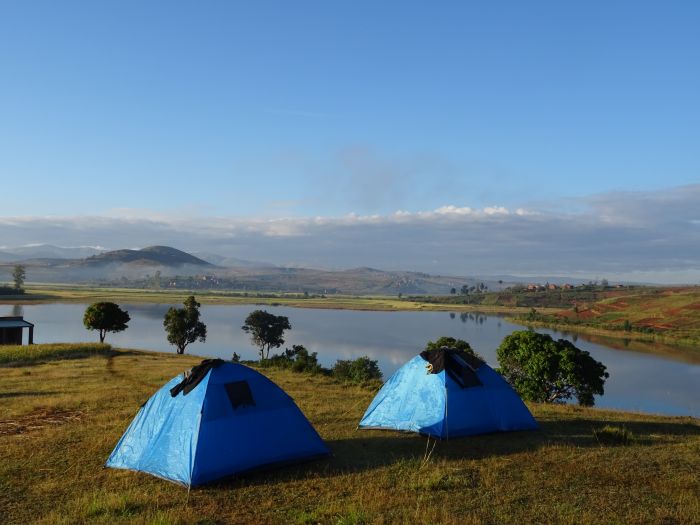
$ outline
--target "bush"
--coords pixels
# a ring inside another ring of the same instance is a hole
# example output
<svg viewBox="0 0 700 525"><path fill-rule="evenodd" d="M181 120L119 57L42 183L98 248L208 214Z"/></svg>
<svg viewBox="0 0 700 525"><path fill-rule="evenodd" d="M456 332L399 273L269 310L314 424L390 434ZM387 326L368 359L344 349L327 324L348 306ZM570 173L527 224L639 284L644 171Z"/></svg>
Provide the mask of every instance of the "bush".
<svg viewBox="0 0 700 525"><path fill-rule="evenodd" d="M366 356L352 360L338 360L332 370L333 376L341 380L357 383L363 383L382 379L382 373L376 360L373 360Z"/></svg>
<svg viewBox="0 0 700 525"><path fill-rule="evenodd" d="M277 354L260 361L257 365L266 368L276 368L289 369L295 372L303 372L315 374L324 372L324 370L318 362L317 356L317 352L309 353L307 349L302 345L293 345L292 349L287 348L283 354Z"/></svg>
<svg viewBox="0 0 700 525"><path fill-rule="evenodd" d="M463 340L444 336L439 338L434 342L430 341L426 344L425 351L432 351L444 349L454 350L465 353L480 361L485 362L485 359L473 350L468 342Z"/></svg>
<svg viewBox="0 0 700 525"><path fill-rule="evenodd" d="M285 348L285 353L287 357L291 362L291 369L296 372L320 373L323 369L318 362L317 356L317 352L309 353L307 349L302 345L293 345L291 350Z"/></svg>
<svg viewBox="0 0 700 525"><path fill-rule="evenodd" d="M0 286L0 295L21 295L25 293L24 289L19 289L7 286Z"/></svg>

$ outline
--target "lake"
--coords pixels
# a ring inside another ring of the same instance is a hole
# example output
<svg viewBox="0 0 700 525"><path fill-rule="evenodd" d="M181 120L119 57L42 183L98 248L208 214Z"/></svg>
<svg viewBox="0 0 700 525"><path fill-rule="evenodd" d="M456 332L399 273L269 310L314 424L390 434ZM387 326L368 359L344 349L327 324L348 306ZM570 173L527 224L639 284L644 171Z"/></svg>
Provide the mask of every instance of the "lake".
<svg viewBox="0 0 700 525"><path fill-rule="evenodd" d="M287 333L285 346L302 343L310 351L318 353L319 361L325 366L330 366L338 359L350 359L366 355L377 360L386 378L405 362L421 351L427 342L444 335L464 339L493 366L497 366L495 350L506 335L523 328L496 316L442 312L377 312L342 310L324 310L264 306L268 311L289 317L293 329ZM670 358L626 350L619 350L592 343L580 337L574 343L606 365L610 376L605 385L605 395L596 399L596 406L669 415L691 415L700 418L700 365L687 363ZM207 343L193 343L187 349L187 354L230 359L234 351L244 359L257 359L257 351L241 327L247 314L258 307L251 305L205 305L201 307L202 317L208 328ZM35 343L97 341L98 335L85 329L81 323L86 304L43 304L24 306L0 305L0 315L22 315L35 325ZM106 341L116 346L171 352L175 349L167 343L162 323L163 317L170 304L131 304L122 306L132 317L126 332L107 335ZM537 330L560 338L564 335L550 330Z"/></svg>

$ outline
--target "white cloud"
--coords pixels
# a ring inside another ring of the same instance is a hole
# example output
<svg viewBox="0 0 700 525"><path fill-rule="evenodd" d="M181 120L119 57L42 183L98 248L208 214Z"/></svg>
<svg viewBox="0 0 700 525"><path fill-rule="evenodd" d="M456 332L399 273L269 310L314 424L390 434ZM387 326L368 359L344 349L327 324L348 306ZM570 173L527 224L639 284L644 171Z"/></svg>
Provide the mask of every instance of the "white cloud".
<svg viewBox="0 0 700 525"><path fill-rule="evenodd" d="M94 217L0 217L0 237L7 246L47 243L69 246L107 246L114 248L137 245L168 244L186 250L215 252L224 255L283 264L289 261L320 267L369 266L459 274L531 273L584 274L612 278L659 275L665 281L686 281L700 278L700 231L697 227L700 192L700 184L654 192L611 193L592 196L581 201L584 211L565 213L519 208L512 210L496 205L481 209L451 203L429 211L399 211L386 215L362 215L354 213L335 217L251 218L207 217L202 215L152 214L145 210Z"/></svg>

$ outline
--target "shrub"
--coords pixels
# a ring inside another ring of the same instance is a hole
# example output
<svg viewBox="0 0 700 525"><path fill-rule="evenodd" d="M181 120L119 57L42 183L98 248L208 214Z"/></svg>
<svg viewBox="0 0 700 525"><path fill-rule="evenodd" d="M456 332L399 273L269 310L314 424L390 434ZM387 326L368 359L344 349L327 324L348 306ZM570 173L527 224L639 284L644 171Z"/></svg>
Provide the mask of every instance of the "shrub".
<svg viewBox="0 0 700 525"><path fill-rule="evenodd" d="M309 353L307 349L302 345L293 345L291 350L287 348L283 354L276 354L266 359L260 361L258 365L264 368L278 368L289 369L295 372L303 372L315 374L324 372L324 370L318 362L317 356L317 352Z"/></svg>
<svg viewBox="0 0 700 525"><path fill-rule="evenodd" d="M19 289L7 286L0 286L0 295L21 295L25 293L24 289Z"/></svg>
<svg viewBox="0 0 700 525"><path fill-rule="evenodd" d="M317 352L309 353L307 349L302 345L293 345L292 350L285 350L292 362L292 370L296 372L301 372L318 373L322 371L322 368L318 362L317 356Z"/></svg>
<svg viewBox="0 0 700 525"><path fill-rule="evenodd" d="M382 374L377 361L365 356L352 360L338 360L332 370L333 376L341 380L357 383L363 383L382 379Z"/></svg>
<svg viewBox="0 0 700 525"><path fill-rule="evenodd" d="M430 341L426 344L425 351L432 351L442 349L454 350L466 353L478 360L485 362L485 360L477 353L473 350L468 342L463 340L444 336L439 338L434 342Z"/></svg>

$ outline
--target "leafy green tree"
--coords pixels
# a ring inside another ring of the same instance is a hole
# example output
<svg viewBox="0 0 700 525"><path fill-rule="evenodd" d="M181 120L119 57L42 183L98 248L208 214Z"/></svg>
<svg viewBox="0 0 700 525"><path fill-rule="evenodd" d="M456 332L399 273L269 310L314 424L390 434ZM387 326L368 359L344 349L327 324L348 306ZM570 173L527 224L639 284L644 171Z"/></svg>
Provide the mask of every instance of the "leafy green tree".
<svg viewBox="0 0 700 525"><path fill-rule="evenodd" d="M26 271L24 265L15 265L13 269L12 276L14 283L14 288L18 290L22 289L25 281L26 275Z"/></svg>
<svg viewBox="0 0 700 525"><path fill-rule="evenodd" d="M96 302L87 307L84 314L83 323L86 329L91 330L99 330L100 343L103 343L107 332L118 332L123 331L128 327L127 323L131 320L127 311L122 310L117 304L110 302Z"/></svg>
<svg viewBox="0 0 700 525"><path fill-rule="evenodd" d="M176 346L178 354L184 354L186 346L196 341L203 342L206 340L207 330L206 325L200 321L200 314L199 309L201 305L196 301L194 296L189 296L184 302L184 308L177 308L171 307L165 315L163 323L167 335L167 339L170 344Z"/></svg>
<svg viewBox="0 0 700 525"><path fill-rule="evenodd" d="M456 293L456 288L453 287L450 289L450 293L451 295L455 295Z"/></svg>
<svg viewBox="0 0 700 525"><path fill-rule="evenodd" d="M468 295L470 291L470 287L467 285L463 285L460 290L461 295Z"/></svg>
<svg viewBox="0 0 700 525"><path fill-rule="evenodd" d="M594 405L594 395L604 394L604 383L609 376L604 365L591 357L589 353L581 350L568 341L562 339L555 341L549 335L537 333L533 331L516 331L505 338L497 350L497 356L500 366L499 371L520 395L523 399L536 402L563 402L575 396L581 406L590 406Z"/></svg>
<svg viewBox="0 0 700 525"><path fill-rule="evenodd" d="M284 342L284 331L292 328L286 316L277 316L266 311L262 310L257 310L250 313L245 320L242 329L249 334L254 345L259 348L260 356L261 360L268 357L271 348L279 348Z"/></svg>
<svg viewBox="0 0 700 525"><path fill-rule="evenodd" d="M456 339L452 337L446 337L445 336L438 338L435 342L429 341L426 345L425 350L430 351L438 350L443 348L464 352L482 361L485 361L479 354L474 351L468 342L460 339Z"/></svg>

